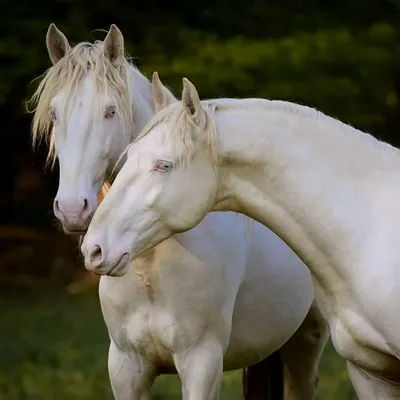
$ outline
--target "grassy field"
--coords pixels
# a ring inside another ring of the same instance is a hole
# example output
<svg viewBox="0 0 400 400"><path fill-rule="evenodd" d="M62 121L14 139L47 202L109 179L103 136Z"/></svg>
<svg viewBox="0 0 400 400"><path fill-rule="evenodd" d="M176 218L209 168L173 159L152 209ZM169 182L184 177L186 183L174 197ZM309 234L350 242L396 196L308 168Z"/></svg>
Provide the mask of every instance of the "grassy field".
<svg viewBox="0 0 400 400"><path fill-rule="evenodd" d="M36 299L28 298L0 298L1 323L0 328L0 400L38 399L43 400L113 400L109 383L106 366L108 343L108 336L102 318L96 293L91 292L86 294L51 297L40 296ZM350 385L343 362L334 352L330 344L325 352L321 366L320 382L317 400L352 400L356 398ZM153 398L169 400L180 398L180 383L178 377L162 376L157 380L153 390ZM226 400L241 399L241 371L225 374L221 399Z"/></svg>

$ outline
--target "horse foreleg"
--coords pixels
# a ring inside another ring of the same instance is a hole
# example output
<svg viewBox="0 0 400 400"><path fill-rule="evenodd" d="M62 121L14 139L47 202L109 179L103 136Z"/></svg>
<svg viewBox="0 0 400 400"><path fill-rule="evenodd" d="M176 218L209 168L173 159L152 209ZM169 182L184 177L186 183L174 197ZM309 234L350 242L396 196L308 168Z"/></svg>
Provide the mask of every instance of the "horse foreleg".
<svg viewBox="0 0 400 400"><path fill-rule="evenodd" d="M314 399L318 381L318 371L319 361L326 344L329 337L329 327L323 318L319 309L314 301L303 323L295 333L281 348L282 361L284 365L284 382L285 400L310 400Z"/></svg>
<svg viewBox="0 0 400 400"><path fill-rule="evenodd" d="M111 339L108 360L108 367L110 380L115 400L149 400L150 398L151 387L155 378L155 372L150 368L146 368L139 355L126 353L117 348L117 347Z"/></svg>
<svg viewBox="0 0 400 400"><path fill-rule="evenodd" d="M179 353L174 353L174 359L175 365L181 379L182 385L182 400L218 400L223 373L223 350L222 346L217 340L211 339L204 339L195 345Z"/></svg>

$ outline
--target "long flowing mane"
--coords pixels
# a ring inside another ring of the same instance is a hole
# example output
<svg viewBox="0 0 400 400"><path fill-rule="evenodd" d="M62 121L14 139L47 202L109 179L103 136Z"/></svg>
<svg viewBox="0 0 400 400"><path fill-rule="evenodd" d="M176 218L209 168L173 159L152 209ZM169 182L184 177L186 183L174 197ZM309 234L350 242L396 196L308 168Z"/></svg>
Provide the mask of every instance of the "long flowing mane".
<svg viewBox="0 0 400 400"><path fill-rule="evenodd" d="M93 43L82 42L73 47L66 55L44 73L41 81L37 89L28 103L34 106L33 110L27 110L34 113L32 128L32 140L34 146L44 138L49 145L48 161L55 162L54 145L54 137L55 133L50 119L49 110L53 97L62 90L65 94L65 102L60 108L58 118L60 122L66 124L74 96L82 89L83 83L90 71L94 81L94 86L97 94L102 95L108 93L114 94L117 110L125 133L130 133L134 125L134 111L135 101L131 101L136 91L144 93L141 86L150 84L147 78L136 69L126 56L123 63L118 67L114 66L104 54L104 41L97 41ZM92 112L103 112L98 105L93 104ZM94 101L100 97L95 96Z"/></svg>

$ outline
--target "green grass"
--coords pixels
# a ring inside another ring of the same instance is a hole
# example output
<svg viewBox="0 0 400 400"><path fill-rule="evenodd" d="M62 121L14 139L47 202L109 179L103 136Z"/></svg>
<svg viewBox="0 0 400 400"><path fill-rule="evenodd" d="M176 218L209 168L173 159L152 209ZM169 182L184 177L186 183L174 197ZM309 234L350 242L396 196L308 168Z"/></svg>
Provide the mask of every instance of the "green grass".
<svg viewBox="0 0 400 400"><path fill-rule="evenodd" d="M14 298L0 299L1 324L0 329L0 400L38 399L43 400L113 400L108 378L107 367L108 336L102 318L97 296L94 292L82 295L50 297L42 296L38 299L26 298ZM351 400L356 399L348 379L344 364L329 344L321 361L320 379L317 400ZM153 391L153 398L169 400L180 398L180 383L177 376L162 376L156 380ZM241 399L241 370L225 374L223 384L221 400L232 400Z"/></svg>

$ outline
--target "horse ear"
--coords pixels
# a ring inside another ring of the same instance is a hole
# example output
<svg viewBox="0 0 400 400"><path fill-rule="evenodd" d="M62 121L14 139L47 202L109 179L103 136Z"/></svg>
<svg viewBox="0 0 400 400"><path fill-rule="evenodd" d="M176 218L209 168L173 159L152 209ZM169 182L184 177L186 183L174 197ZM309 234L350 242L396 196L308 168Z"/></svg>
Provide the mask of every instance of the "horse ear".
<svg viewBox="0 0 400 400"><path fill-rule="evenodd" d="M48 51L50 59L54 65L62 58L64 57L66 53L70 50L70 46L68 40L64 34L58 29L54 23L51 23L48 29L46 36L46 44Z"/></svg>
<svg viewBox="0 0 400 400"><path fill-rule="evenodd" d="M124 40L123 36L121 32L115 24L112 24L106 37L104 41L104 54L106 58L108 58L111 63L116 67L121 65L124 59Z"/></svg>
<svg viewBox="0 0 400 400"><path fill-rule="evenodd" d="M182 104L185 111L187 115L191 117L198 126L200 123L202 108L197 90L193 84L186 78L183 78L183 85Z"/></svg>
<svg viewBox="0 0 400 400"><path fill-rule="evenodd" d="M172 94L162 83L157 72L154 72L152 78L152 94L156 112L160 110L177 101L177 100Z"/></svg>

